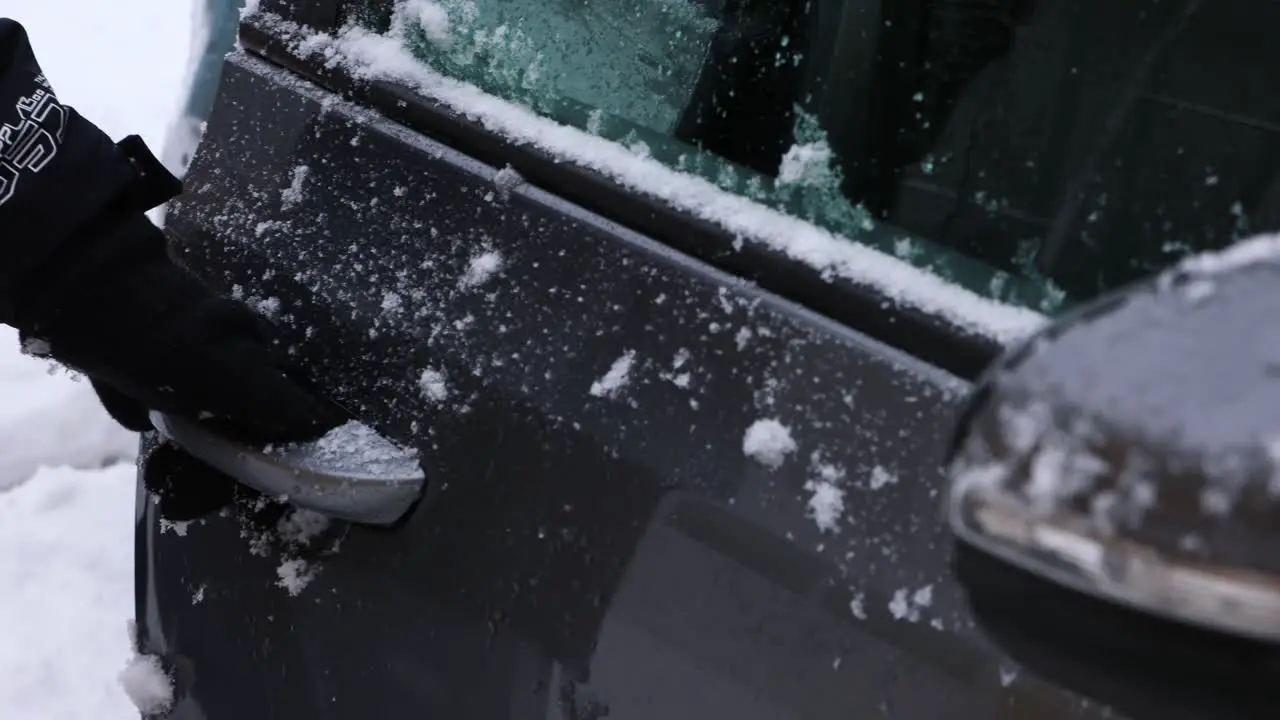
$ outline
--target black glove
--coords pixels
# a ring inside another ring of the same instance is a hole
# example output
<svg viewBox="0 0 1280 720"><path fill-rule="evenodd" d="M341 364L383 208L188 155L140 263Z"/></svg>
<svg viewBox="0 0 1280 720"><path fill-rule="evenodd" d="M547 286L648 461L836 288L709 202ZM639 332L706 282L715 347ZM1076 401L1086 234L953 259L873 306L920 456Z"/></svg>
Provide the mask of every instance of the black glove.
<svg viewBox="0 0 1280 720"><path fill-rule="evenodd" d="M14 302L14 321L27 350L46 355L88 376L108 412L123 425L138 432L151 428L146 411L153 410L201 419L212 417L215 423L234 429L245 439L263 443L312 440L349 419L339 408L307 390L277 340L272 324L240 303L220 295L166 256L164 235L140 212L128 209L83 228L58 249L54 257L24 283Z"/></svg>

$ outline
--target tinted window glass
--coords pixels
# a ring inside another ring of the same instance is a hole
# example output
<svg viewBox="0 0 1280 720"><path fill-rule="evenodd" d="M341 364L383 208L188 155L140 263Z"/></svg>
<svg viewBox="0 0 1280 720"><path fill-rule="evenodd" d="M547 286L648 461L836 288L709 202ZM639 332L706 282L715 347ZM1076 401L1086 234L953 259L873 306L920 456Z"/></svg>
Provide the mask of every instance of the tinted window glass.
<svg viewBox="0 0 1280 720"><path fill-rule="evenodd" d="M1274 228L1280 220L1280 135L1280 95L1269 88L1280 53L1266 31L1280 20L1280 4L1241 0L685 0L412 0L364 3L363 21L387 27L395 10L395 27L417 58L445 73L555 119L624 144L677 168L923 267L994 298L1050 312L1166 265L1189 251L1222 247L1245 233Z"/></svg>

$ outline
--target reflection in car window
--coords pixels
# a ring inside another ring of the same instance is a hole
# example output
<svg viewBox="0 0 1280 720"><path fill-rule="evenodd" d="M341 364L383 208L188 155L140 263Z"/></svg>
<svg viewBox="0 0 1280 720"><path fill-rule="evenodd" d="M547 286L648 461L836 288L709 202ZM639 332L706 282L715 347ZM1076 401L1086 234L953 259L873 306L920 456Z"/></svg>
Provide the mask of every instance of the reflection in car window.
<svg viewBox="0 0 1280 720"><path fill-rule="evenodd" d="M430 67L556 120L604 137L737 193L913 263L994 299L1052 312L1160 268L1193 251L1219 248L1244 235L1280 225L1280 97L1267 86L1280 51L1259 29L1280 18L1280 4L1233 0L780 0L362 0L366 23L401 23L409 50Z"/></svg>

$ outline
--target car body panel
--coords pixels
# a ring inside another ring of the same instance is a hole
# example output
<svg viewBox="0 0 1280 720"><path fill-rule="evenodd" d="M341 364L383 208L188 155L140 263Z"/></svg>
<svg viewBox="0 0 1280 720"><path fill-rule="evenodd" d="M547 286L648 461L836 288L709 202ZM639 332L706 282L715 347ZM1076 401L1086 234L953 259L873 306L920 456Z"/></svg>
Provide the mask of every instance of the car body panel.
<svg viewBox="0 0 1280 720"><path fill-rule="evenodd" d="M333 522L304 548L279 529L288 505L258 497L149 435L139 463L138 609L140 649L164 656L177 679L176 720L446 717L453 718L1068 718L1107 717L1106 712L1022 672L981 638L949 573L950 543L940 516L941 454L968 383L849 328L344 101L243 50L230 54L205 138L186 178L188 193L166 215L178 258L207 279L274 314L323 388L386 436L418 448L431 488L410 518L388 531ZM776 469L743 451L750 427L776 419L793 439ZM811 500L837 486L844 492L837 532L821 530ZM447 380L447 395L422 391L426 369Z"/></svg>

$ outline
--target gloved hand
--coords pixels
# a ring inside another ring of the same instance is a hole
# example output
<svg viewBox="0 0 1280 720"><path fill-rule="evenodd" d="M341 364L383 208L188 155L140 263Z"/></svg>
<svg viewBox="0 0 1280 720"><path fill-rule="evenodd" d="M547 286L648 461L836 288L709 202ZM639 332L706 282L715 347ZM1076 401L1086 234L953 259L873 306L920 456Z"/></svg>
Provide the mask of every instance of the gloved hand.
<svg viewBox="0 0 1280 720"><path fill-rule="evenodd" d="M262 443L312 440L348 420L339 408L307 390L289 362L270 322L240 303L219 295L166 256L164 235L141 212L130 210L115 213L80 230L59 248L53 258L25 282L14 306L14 322L27 349L50 357L88 376L108 412L121 424L136 432L152 428L146 414L149 409L196 418L213 418L216 423L235 429L242 438Z"/></svg>

